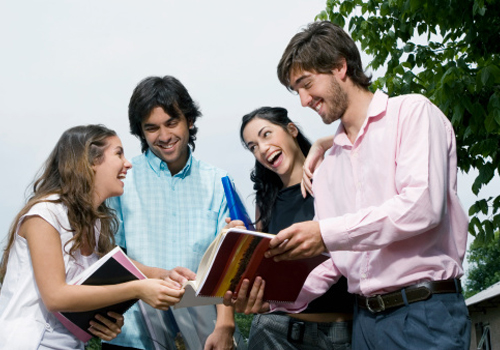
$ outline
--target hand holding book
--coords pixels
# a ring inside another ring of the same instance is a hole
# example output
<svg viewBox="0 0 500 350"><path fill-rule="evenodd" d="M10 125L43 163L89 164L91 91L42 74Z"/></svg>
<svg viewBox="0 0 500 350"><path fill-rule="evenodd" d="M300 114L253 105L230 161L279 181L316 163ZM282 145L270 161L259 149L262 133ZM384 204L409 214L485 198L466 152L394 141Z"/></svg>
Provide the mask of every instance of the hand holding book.
<svg viewBox="0 0 500 350"><path fill-rule="evenodd" d="M223 304L227 306L233 306L236 312L248 314L257 313L264 313L269 311L270 307L269 303L263 300L265 289L265 281L260 277L256 277L249 293L248 290L250 287L250 280L246 279L242 282L240 289L238 293L234 293L230 291L227 291L223 299Z"/></svg>
<svg viewBox="0 0 500 350"><path fill-rule="evenodd" d="M87 311L72 311L54 312L55 316L60 320L63 325L82 341L87 342L95 333L89 330L95 330L100 318L107 318L109 322L102 322L99 331L109 336L116 331L115 327L120 326L120 318L112 317L113 313L121 315L140 299L154 307L165 310L170 306L180 300L185 291L176 283L154 278L148 279L136 265L125 254L120 248L116 247L74 279L67 283L72 285L101 286L105 285L109 287L95 292L96 297L93 303L100 306Z"/></svg>
<svg viewBox="0 0 500 350"><path fill-rule="evenodd" d="M182 300L173 308L221 303L227 291L238 293L244 280L249 280L251 284L256 277L262 277L267 283L267 287L263 296L263 300L270 300L280 302L293 302L297 297L306 278L313 269L327 259L327 255L321 255L311 258L296 260L276 262L272 259L265 258L264 254L267 250L270 241L275 235L235 228L227 230L223 230L212 243L205 253L198 268L196 280L188 282L185 286L186 292Z"/></svg>

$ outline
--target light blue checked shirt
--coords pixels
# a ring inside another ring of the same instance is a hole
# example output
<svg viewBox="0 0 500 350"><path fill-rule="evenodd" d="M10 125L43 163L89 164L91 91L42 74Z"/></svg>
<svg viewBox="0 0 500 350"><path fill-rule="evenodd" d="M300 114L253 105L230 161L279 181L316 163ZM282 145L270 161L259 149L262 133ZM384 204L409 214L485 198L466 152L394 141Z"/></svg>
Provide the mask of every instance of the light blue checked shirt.
<svg viewBox="0 0 500 350"><path fill-rule="evenodd" d="M186 267L196 272L199 263L206 249L218 233L225 225L225 219L229 214L221 179L227 172L195 159L190 153L186 166L177 174L172 176L165 162L148 150L145 153L132 159L133 168L127 174L123 196L109 199L108 204L117 211L117 216L120 224L116 239L117 244L127 249L127 254L132 258L146 265L168 269L178 266ZM125 324L121 333L112 343L119 345L144 349L152 349L151 344L141 317L139 309L136 305L125 314Z"/></svg>

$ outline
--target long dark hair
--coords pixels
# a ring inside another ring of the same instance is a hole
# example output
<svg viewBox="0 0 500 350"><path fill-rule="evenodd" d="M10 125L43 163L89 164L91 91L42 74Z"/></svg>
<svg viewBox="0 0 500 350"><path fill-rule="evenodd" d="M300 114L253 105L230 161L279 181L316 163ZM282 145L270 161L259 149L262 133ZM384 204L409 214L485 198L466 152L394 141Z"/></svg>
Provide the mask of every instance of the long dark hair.
<svg viewBox="0 0 500 350"><path fill-rule="evenodd" d="M56 203L63 203L67 208L70 227L65 228L74 233L73 238L68 242L73 242L69 252L71 256L86 243L93 249L97 245L97 255L103 255L114 247L114 233L117 227L117 221L113 211L106 206L104 201L97 209L93 206L94 184L94 172L92 166L104 162L104 150L109 146L108 138L117 135L114 131L107 128L102 125L87 125L74 127L64 132L60 138L33 184L33 192L23 209L17 215L10 228L7 245L4 251L0 267L0 283L5 276L10 249L13 245L19 221L35 204L46 201ZM95 242L94 226L99 218L101 226L99 241ZM58 195L58 199L48 200L47 197L54 194Z"/></svg>
<svg viewBox="0 0 500 350"><path fill-rule="evenodd" d="M273 207L279 191L283 186L281 179L276 173L266 168L256 160L250 176L251 180L254 184L253 188L255 191L256 196L255 200L259 215L256 219L255 225L258 225L260 230L267 231L270 221ZM240 131L240 138L245 148L247 147L243 137L243 133L246 126L253 119L258 118L266 120L281 127L288 132L287 126L293 122L289 119L287 110L280 107L261 107L244 116L243 115ZM296 139L303 154L307 156L311 145L310 141L306 138L297 126L298 132Z"/></svg>

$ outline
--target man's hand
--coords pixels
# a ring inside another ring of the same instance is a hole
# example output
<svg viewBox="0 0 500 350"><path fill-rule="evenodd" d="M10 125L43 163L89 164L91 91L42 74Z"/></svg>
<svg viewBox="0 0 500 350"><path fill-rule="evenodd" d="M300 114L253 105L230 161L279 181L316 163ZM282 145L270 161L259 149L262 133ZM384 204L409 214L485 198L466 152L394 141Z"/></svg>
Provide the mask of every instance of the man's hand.
<svg viewBox="0 0 500 350"><path fill-rule="evenodd" d="M249 295L248 291L250 283L247 278L243 281L237 296L232 293L232 291L227 291L224 296L223 301L224 305L229 306L234 306L236 312L248 314L255 313L262 313L270 311L270 307L268 302L263 301L265 286L265 281L260 277L256 277Z"/></svg>
<svg viewBox="0 0 500 350"><path fill-rule="evenodd" d="M270 240L269 249L265 254L266 258L274 257L274 261L292 260L307 258L319 255L327 250L322 238L318 221L304 221L306 222L297 223L279 232L275 237Z"/></svg>
<svg viewBox="0 0 500 350"><path fill-rule="evenodd" d="M204 350L230 350L234 349L234 337L233 337L235 329L234 313L234 309L232 307L228 307L220 304L216 305L217 313L217 318L214 331L210 334L205 343Z"/></svg>
<svg viewBox="0 0 500 350"><path fill-rule="evenodd" d="M233 333L234 335L234 328L226 327L216 327L212 333L210 334L205 343L204 350L233 350L234 348Z"/></svg>

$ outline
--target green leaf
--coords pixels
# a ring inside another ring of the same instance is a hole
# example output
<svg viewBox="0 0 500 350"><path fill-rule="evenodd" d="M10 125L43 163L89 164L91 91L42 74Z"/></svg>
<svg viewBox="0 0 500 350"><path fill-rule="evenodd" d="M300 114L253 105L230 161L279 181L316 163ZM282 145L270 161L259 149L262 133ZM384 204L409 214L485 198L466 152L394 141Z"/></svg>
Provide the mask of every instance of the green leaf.
<svg viewBox="0 0 500 350"><path fill-rule="evenodd" d="M489 220L484 220L483 223L485 234L485 241L487 242L491 242L494 238L494 231L492 222Z"/></svg>
<svg viewBox="0 0 500 350"><path fill-rule="evenodd" d="M414 50L415 46L415 44L411 42L407 42L404 47L403 50L405 52L412 52Z"/></svg>
<svg viewBox="0 0 500 350"><path fill-rule="evenodd" d="M496 119L498 117L500 120L500 111L496 110L491 113L487 114L486 118L484 123L486 131L489 133L496 133L499 131L500 123L498 123Z"/></svg>
<svg viewBox="0 0 500 350"><path fill-rule="evenodd" d="M328 19L328 15L326 11L324 10L322 11L317 15L316 14L315 21L321 20L319 21L324 21Z"/></svg>
<svg viewBox="0 0 500 350"><path fill-rule="evenodd" d="M479 71L479 75L483 86L492 86L495 81L495 76L490 73L492 73L488 67L485 67Z"/></svg>
<svg viewBox="0 0 500 350"><path fill-rule="evenodd" d="M488 162L483 165L484 166L479 167L479 174L476 178L472 186L472 190L474 194L478 195L479 191L482 187L484 185L489 183L493 177L494 175L494 168L492 164ZM485 208L480 206L481 211L485 214L487 214L487 210L485 213L482 208ZM478 203L477 201L476 204Z"/></svg>
<svg viewBox="0 0 500 350"><path fill-rule="evenodd" d="M471 216L472 216L478 213L479 211L477 204L476 203L474 204L469 208L468 215Z"/></svg>

